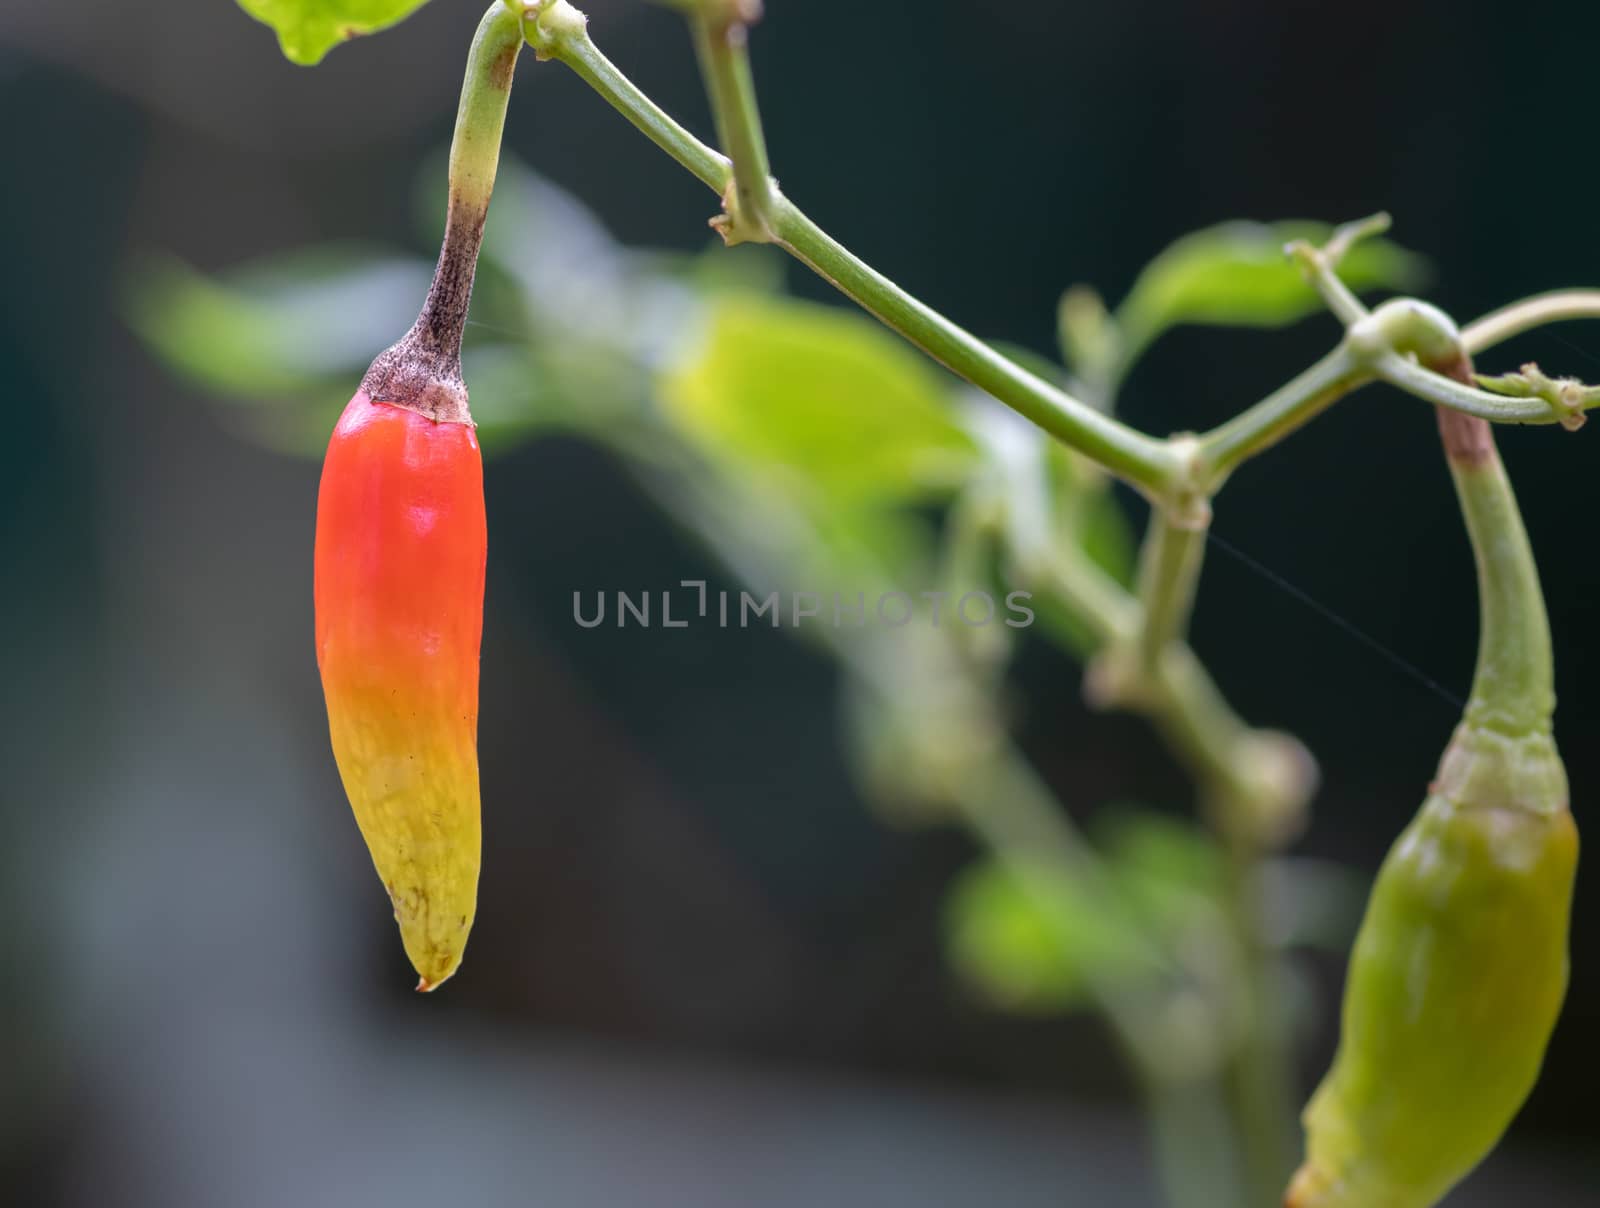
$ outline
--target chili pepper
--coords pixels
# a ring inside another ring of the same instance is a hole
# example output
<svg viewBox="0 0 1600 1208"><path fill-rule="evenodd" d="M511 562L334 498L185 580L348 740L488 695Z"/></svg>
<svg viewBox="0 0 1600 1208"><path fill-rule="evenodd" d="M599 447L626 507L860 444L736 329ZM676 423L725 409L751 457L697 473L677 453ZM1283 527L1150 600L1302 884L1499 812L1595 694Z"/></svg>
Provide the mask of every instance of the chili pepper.
<svg viewBox="0 0 1600 1208"><path fill-rule="evenodd" d="M1352 954L1343 1008L1341 1041L1332 1068L1304 1111L1308 1153L1287 1194L1288 1208L1424 1208L1437 1202L1494 1147L1535 1083L1564 996L1568 973L1568 926L1578 846L1564 771L1551 734L1554 693L1549 630L1531 550L1487 423L1441 410L1441 435L1474 550L1480 595L1480 645L1471 698L1421 810L1390 851L1377 879ZM1463 358L1454 375L1471 381Z"/></svg>
<svg viewBox="0 0 1600 1208"><path fill-rule="evenodd" d="M486 526L481 458L460 369L461 340L496 167L513 66L523 41L520 13L497 1L485 15L471 50L452 152L445 238L430 293L412 330L375 360L333 432L325 460L318 502L315 560L316 646L336 763L356 818L393 905L406 952L421 977L417 989L430 991L456 972L474 915L481 853L480 795L476 746L480 648L486 557Z"/></svg>
<svg viewBox="0 0 1600 1208"><path fill-rule="evenodd" d="M486 535L481 459L471 423L434 420L403 405L373 400L364 389L348 405L328 447L319 498L315 566L316 641L334 749L344 786L393 905L407 952L428 990L455 971L473 917L481 847L476 734Z"/></svg>

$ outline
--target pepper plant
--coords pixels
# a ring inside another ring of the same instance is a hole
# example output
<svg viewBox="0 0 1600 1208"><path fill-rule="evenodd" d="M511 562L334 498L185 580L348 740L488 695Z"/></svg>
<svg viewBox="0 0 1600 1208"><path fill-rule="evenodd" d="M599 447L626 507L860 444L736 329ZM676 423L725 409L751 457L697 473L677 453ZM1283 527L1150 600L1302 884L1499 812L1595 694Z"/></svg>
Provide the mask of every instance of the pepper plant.
<svg viewBox="0 0 1600 1208"><path fill-rule="evenodd" d="M470 925L479 854L475 735L482 526L474 430L489 454L539 432L576 433L613 451L669 514L752 590L797 581L871 599L937 582L944 600L1024 588L1045 634L1083 660L1089 701L1146 717L1195 781L1200 826L1136 812L1084 834L1008 735L1002 691L1017 646L1007 626L798 624L794 631L838 663L851 752L865 795L900 821L965 826L984 852L948 895L950 959L999 1007L1020 1011L1098 1010L1147 1098L1164 1193L1173 1206L1267 1205L1283 1199L1297 1147L1290 1021L1280 994L1289 938L1269 927L1264 885L1282 874L1316 786L1315 761L1297 739L1239 718L1186 639L1215 499L1235 471L1365 384L1387 383L1435 408L1479 569L1482 637L1472 699L1423 810L1396 845L1373 892L1353 957L1339 1058L1307 1112L1308 1156L1287 1193L1293 1206L1409 1208L1435 1203L1494 1146L1533 1083L1564 992L1576 839L1551 728L1551 645L1531 551L1489 430L1494 422L1578 429L1600 390L1529 366L1477 377L1472 358L1533 327L1600 315L1600 290L1567 290L1524 299L1466 325L1403 292L1369 310L1361 295L1415 284L1418 260L1385 237L1386 216L1340 226L1232 223L1188 236L1157 256L1114 310L1084 286L1068 291L1058 312L1062 365L980 340L898 287L830 236L782 193L770 169L747 49L761 0L670 0L691 26L721 150L700 142L603 56L570 0L494 0L472 45L449 169L445 244L411 333L373 361L327 452L318 530L318 646L340 771L426 989L454 972ZM313 254L208 280L170 260L149 263L137 279L133 321L176 370L249 405L234 413L258 435L301 452L320 449L353 375L403 328L429 276L418 262ZM525 45L579 78L720 200L711 224L726 244L769 244L803 263L877 320L784 297L766 264L621 249L577 201L498 154L516 53ZM1321 360L1215 429L1156 438L1117 418L1119 390L1143 352L1178 324L1281 327L1326 307L1344 332ZM400 21L423 0L241 0L297 62L314 63L340 40ZM1137 554L1111 484L1121 481L1150 504ZM492 288L473 310L485 338L461 345L480 247Z"/></svg>

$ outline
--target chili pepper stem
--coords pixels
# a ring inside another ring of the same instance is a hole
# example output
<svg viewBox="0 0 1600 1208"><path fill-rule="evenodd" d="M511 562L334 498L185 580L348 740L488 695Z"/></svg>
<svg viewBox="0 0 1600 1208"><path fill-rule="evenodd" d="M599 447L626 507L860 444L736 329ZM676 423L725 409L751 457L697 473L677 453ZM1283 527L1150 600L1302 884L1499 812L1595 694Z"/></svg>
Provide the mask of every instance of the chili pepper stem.
<svg viewBox="0 0 1600 1208"><path fill-rule="evenodd" d="M1529 540L1487 421L1442 408L1437 412L1441 439L1474 552L1481 610L1479 654L1465 722L1476 728L1512 735L1550 732L1555 703L1551 638L1545 605ZM1458 381L1472 382L1472 360L1463 352L1438 370Z"/></svg>
<svg viewBox="0 0 1600 1208"><path fill-rule="evenodd" d="M495 0L482 18L470 49L450 156L448 205L444 238L434 278L419 317L404 337L376 358L360 386L372 399L410 408L438 422L472 423L459 357L478 256L494 184L515 65L524 42L521 8L504 0Z"/></svg>

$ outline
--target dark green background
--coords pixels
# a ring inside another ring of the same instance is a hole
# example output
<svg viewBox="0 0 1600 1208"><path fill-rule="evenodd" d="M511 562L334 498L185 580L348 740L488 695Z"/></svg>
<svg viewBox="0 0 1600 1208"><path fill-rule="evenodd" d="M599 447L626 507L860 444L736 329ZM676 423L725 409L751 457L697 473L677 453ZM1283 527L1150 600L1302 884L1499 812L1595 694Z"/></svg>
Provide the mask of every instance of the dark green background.
<svg viewBox="0 0 1600 1208"><path fill-rule="evenodd" d="M447 139L476 2L440 0L400 29L338 50L314 72L282 62L267 31L219 0L115 11L13 3L0 12L0 356L9 424L0 482L6 791L0 793L0 898L11 968L0 1011L0 1201L22 1205L408 1204L455 1194L463 1204L1151 1203L1128 1085L1095 1021L1010 1021L977 1007L943 965L937 920L943 887L972 852L957 834L885 830L854 797L839 754L831 668L772 633L580 631L570 620L571 591L629 588L715 574L595 451L563 440L532 445L493 463L482 756L490 845L471 961L443 995L417 1000L328 757L310 640L310 538L317 467L242 442L213 405L153 366L118 315L130 252L166 248L207 269L336 236L413 248L416 167ZM1600 280L1592 149L1594 8L1567 4L939 3L772 0L753 49L776 171L790 195L871 263L967 326L1047 351L1061 288L1085 280L1117 298L1152 252L1182 232L1229 217L1350 219L1383 207L1437 269L1430 297L1463 320L1526 292ZM1469 677L1475 620L1470 565L1425 407L1371 388L1238 475L1217 506L1216 532L1457 695ZM1321 759L1326 781L1304 849L1370 869L1423 794L1454 709L1270 581L1218 551L1207 568L1194 638L1247 718L1300 733ZM519 72L506 143L584 199L630 244L701 247L713 200L560 68L526 59ZM1582 827L1600 793L1600 690L1586 679L1599 574L1590 522L1597 436L1539 428L1502 437L1546 578L1559 659L1559 727ZM1600 1183L1593 1163L1597 907L1581 879L1572 994L1545 1074L1506 1151L1460 1203L1587 1203ZM1185 783L1141 724L1084 710L1071 664L1035 642L1019 666L1020 728L1031 754L1076 811L1123 799L1185 808ZM1325 317L1282 334L1179 331L1132 378L1124 414L1156 433L1216 423L1310 362L1337 333ZM672 14L622 0L593 0L596 40L668 109L709 130L685 32ZM1490 358L1600 377L1600 328L1567 327ZM1303 1052L1307 1087L1329 1054L1339 969L1315 968L1318 1002ZM797 291L829 296L795 267Z"/></svg>

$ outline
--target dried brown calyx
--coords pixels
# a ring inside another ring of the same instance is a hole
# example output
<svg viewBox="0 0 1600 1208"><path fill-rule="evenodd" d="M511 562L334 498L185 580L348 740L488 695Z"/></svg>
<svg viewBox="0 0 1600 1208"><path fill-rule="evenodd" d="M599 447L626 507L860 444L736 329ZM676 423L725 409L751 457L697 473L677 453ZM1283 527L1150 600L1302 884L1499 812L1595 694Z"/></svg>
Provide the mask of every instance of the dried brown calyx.
<svg viewBox="0 0 1600 1208"><path fill-rule="evenodd" d="M432 284L420 314L406 336L374 359L360 386L371 399L411 409L438 422L472 423L461 365L462 339L488 207L473 205L452 194L445 236Z"/></svg>

